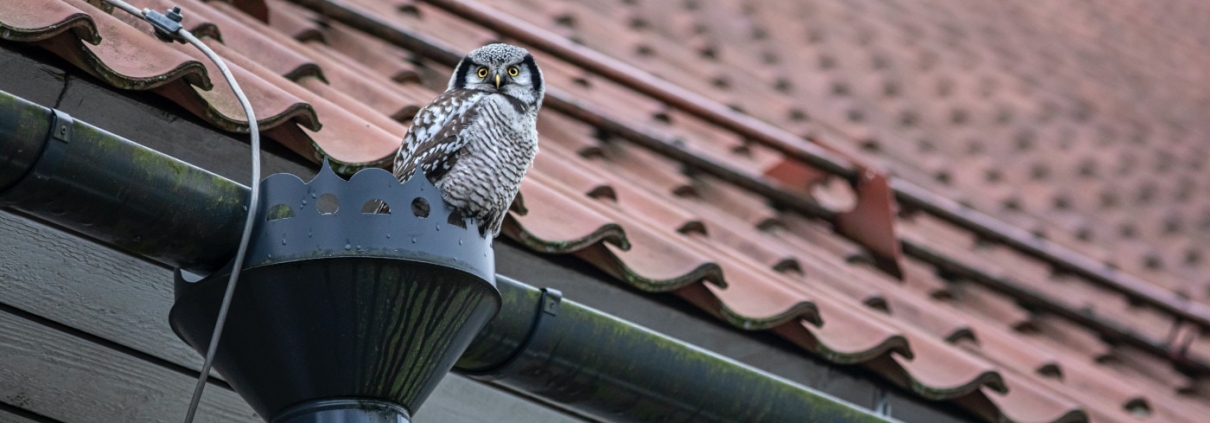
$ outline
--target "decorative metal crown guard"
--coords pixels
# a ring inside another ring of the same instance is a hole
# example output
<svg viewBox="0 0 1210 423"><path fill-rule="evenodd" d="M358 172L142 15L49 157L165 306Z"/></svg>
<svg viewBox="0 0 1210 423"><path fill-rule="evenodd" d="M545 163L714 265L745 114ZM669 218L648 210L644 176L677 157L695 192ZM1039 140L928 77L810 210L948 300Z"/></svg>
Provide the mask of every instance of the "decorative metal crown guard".
<svg viewBox="0 0 1210 423"><path fill-rule="evenodd" d="M463 219L461 225L450 223L453 210L441 197L440 192L419 169L408 181L401 183L390 173L378 168L365 169L356 173L347 181L334 173L326 160L320 171L309 183L291 174L273 174L261 182L263 197L257 215L258 228L249 246L246 269L267 264L326 257L374 257L397 258L468 267L478 276L494 284L494 262L491 239L482 236L474 219ZM385 211L378 207L386 202Z"/></svg>
<svg viewBox="0 0 1210 423"><path fill-rule="evenodd" d="M316 177L306 184L294 175L274 174L261 182L263 201L258 209L249 254L234 295L214 367L259 414L271 423L306 423L335 421L404 422L417 410L477 334L500 308L501 298L495 286L493 253L490 239L482 236L474 222L450 222L451 210L423 173L402 184L382 169L362 170L346 181L335 174L326 163ZM176 302L168 318L175 333L201 354L207 350L230 269L190 282L178 271L176 277Z"/></svg>

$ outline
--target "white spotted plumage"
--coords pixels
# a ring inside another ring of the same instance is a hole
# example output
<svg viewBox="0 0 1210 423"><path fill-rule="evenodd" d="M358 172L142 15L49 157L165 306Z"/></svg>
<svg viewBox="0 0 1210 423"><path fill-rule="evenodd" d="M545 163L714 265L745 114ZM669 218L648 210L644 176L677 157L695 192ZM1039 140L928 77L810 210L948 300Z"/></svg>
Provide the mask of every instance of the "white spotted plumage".
<svg viewBox="0 0 1210 423"><path fill-rule="evenodd" d="M395 159L394 175L404 182L420 168L441 192L444 200L466 217L474 218L485 233L496 236L526 172L538 151L536 121L544 93L542 74L531 55L523 48L502 44L491 44L472 51L456 66L446 91L417 113Z"/></svg>

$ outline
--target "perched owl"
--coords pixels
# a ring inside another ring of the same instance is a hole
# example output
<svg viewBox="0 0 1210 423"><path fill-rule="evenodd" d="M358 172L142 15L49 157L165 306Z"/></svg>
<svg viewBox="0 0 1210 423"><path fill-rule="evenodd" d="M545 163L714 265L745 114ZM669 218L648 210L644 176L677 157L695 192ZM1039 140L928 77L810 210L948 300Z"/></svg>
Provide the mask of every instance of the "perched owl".
<svg viewBox="0 0 1210 423"><path fill-rule="evenodd" d="M395 159L393 173L401 181L406 181L419 168L441 192L444 200L464 216L475 219L481 229L494 237L498 235L504 218L519 189L519 185L538 151L537 117L544 95L544 76L527 50L507 44L490 44L470 52L455 68L446 91L416 114Z"/></svg>

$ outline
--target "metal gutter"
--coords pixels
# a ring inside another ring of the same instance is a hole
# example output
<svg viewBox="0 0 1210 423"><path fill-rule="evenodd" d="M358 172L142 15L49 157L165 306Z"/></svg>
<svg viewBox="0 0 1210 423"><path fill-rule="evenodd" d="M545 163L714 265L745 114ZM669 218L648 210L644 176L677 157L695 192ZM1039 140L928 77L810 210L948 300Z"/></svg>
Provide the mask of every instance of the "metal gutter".
<svg viewBox="0 0 1210 423"><path fill-rule="evenodd" d="M689 345L561 297L556 290L541 290L499 275L496 284L505 300L500 315L531 317L502 319L491 322L457 363L458 372L515 390L524 391L606 421L646 422L863 422L884 421L883 417L705 350Z"/></svg>
<svg viewBox="0 0 1210 423"><path fill-rule="evenodd" d="M509 389L519 390L575 411L608 421L639 422L687 421L748 422L818 421L868 423L894 421L840 400L600 312L503 277L496 278L504 301L500 313L474 339L455 370ZM172 267L187 265L199 270L214 269L229 260L237 245L248 189L229 180L54 111L0 91L0 151L36 148L41 154L32 162L28 153L0 162L0 175L26 175L22 177L4 176L11 186L0 189L0 203L30 216ZM70 129L60 138L44 128L59 127L61 122Z"/></svg>
<svg viewBox="0 0 1210 423"><path fill-rule="evenodd" d="M71 119L67 114L42 107L0 91L0 151L17 153L9 159L0 160L0 207L9 207L124 250L170 266L203 273L216 269L230 259L238 240L249 190L244 186L122 138L89 124ZM7 175L22 175L18 180Z"/></svg>
<svg viewBox="0 0 1210 423"><path fill-rule="evenodd" d="M1131 276L1108 269L1092 260L1066 248L1035 238L991 217L938 196L916 185L901 179L892 179L891 183L896 199L904 205L927 212L990 240L998 241L1054 266L1057 270L1070 272L1156 307L1174 316L1176 325L1185 320L1210 330L1210 308L1178 297ZM836 213L807 198L781 189L689 151L670 140L662 139L609 116L604 112L578 102L556 89L547 88L546 106L716 177L746 188L775 202L810 216L835 222ZM400 27L342 3L329 0L289 0L329 18L358 29L444 65L453 67L462 56L438 41L409 29ZM1086 326L1107 338L1129 343L1198 373L1210 373L1210 364L1186 356L1179 345L1159 344L1131 331L1115 329L1116 325L1094 317L1085 316L1072 321ZM1021 284L983 273L951 258L922 252L927 248L900 240L904 254L932 263L940 262L970 270L982 276L970 279L1029 304L1045 304L1041 309L1061 311L1055 313L1063 316L1076 315L1058 302L1039 296L1027 296ZM486 23L476 22L526 44L547 34L534 34L538 29L522 31L496 22L504 14L497 13L484 17ZM440 6L448 2L442 0L424 0ZM594 64L584 69L595 72L601 64ZM848 171L838 170L836 174L848 178ZM570 55L582 48L565 51ZM573 58L559 57L574 63Z"/></svg>

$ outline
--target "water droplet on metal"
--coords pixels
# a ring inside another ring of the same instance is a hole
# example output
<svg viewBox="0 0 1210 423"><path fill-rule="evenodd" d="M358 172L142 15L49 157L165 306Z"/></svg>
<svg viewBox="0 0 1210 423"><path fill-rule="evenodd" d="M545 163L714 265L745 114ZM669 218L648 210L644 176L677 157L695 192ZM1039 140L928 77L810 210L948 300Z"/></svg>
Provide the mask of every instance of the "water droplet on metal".
<svg viewBox="0 0 1210 423"><path fill-rule="evenodd" d="M458 242L459 245L463 245L463 240L461 239L459 239Z"/></svg>
<svg viewBox="0 0 1210 423"><path fill-rule="evenodd" d="M416 237L412 237L411 239L411 243L417 243L417 239Z"/></svg>
<svg viewBox="0 0 1210 423"><path fill-rule="evenodd" d="M283 237L281 241L282 246L287 244L287 241L285 237Z"/></svg>
<svg viewBox="0 0 1210 423"><path fill-rule="evenodd" d="M440 224L437 224L436 227L436 231L440 231L441 229L441 228Z"/></svg>
<svg viewBox="0 0 1210 423"><path fill-rule="evenodd" d="M389 239L391 238L391 236L388 232L388 234L386 234L386 238Z"/></svg>
<svg viewBox="0 0 1210 423"><path fill-rule="evenodd" d="M345 250L347 251L351 249L352 248L351 244L346 243L344 247Z"/></svg>
<svg viewBox="0 0 1210 423"><path fill-rule="evenodd" d="M311 192L310 195L312 199L313 199L317 198L317 194L315 192Z"/></svg>

